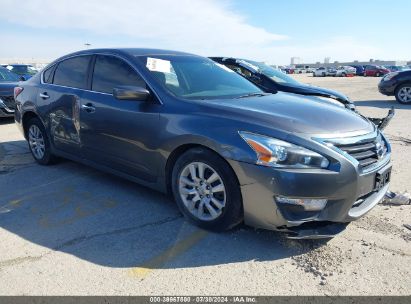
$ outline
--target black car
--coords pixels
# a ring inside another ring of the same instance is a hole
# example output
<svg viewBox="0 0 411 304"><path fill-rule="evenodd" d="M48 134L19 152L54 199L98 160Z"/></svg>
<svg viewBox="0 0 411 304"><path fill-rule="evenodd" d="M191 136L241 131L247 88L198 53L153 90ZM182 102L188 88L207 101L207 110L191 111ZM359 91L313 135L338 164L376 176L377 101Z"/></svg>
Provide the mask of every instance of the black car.
<svg viewBox="0 0 411 304"><path fill-rule="evenodd" d="M330 237L343 230L348 223L362 217L383 198L389 187L391 147L383 133L370 121L357 113L335 105L299 95L280 92L273 94L264 92L252 83L226 67L207 58L174 51L146 49L96 49L69 54L48 65L42 72L23 82L15 89L16 103L15 121L27 140L32 156L41 165L51 164L55 156L65 157L121 176L158 190L171 193L186 218L204 228L215 230L226 230L242 222L256 227L284 231L297 238L316 237Z"/></svg>
<svg viewBox="0 0 411 304"><path fill-rule="evenodd" d="M355 105L347 96L335 91L319 87L303 84L270 66L263 63L250 60L225 57L209 57L213 60L218 63L222 64L238 73L256 85L265 92L274 93L278 91L292 93L309 96L316 96L334 103L338 102L343 105L348 109L355 110Z"/></svg>
<svg viewBox="0 0 411 304"><path fill-rule="evenodd" d="M14 117L15 103L13 95L14 87L18 86L19 77L5 68L0 67L0 118L5 117Z"/></svg>
<svg viewBox="0 0 411 304"><path fill-rule="evenodd" d="M389 96L395 96L396 100L400 103L405 104L411 104L411 70L406 70L408 71L394 72L390 73L384 76L381 80L378 86L379 91L383 94Z"/></svg>

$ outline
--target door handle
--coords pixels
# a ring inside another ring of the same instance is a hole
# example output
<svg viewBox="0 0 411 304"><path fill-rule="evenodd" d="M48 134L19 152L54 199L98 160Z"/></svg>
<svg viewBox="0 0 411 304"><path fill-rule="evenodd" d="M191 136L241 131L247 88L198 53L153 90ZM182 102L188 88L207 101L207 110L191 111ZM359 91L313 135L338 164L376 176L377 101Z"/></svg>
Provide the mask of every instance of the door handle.
<svg viewBox="0 0 411 304"><path fill-rule="evenodd" d="M43 99L47 99L51 97L46 93L48 92L43 92L45 93L40 93L39 96Z"/></svg>
<svg viewBox="0 0 411 304"><path fill-rule="evenodd" d="M81 108L85 111L89 113L94 113L95 111L95 107L93 107L91 103L87 103L89 104L81 105Z"/></svg>

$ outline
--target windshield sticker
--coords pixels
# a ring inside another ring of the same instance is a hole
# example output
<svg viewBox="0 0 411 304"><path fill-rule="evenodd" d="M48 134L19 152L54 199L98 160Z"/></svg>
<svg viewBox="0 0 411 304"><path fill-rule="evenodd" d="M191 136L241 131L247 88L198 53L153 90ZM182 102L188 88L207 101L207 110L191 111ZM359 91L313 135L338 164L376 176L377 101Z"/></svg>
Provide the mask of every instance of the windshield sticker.
<svg viewBox="0 0 411 304"><path fill-rule="evenodd" d="M235 73L234 72L234 71L222 64L216 63L217 66L229 72Z"/></svg>
<svg viewBox="0 0 411 304"><path fill-rule="evenodd" d="M147 62L146 67L151 71L153 71L165 73L171 73L171 65L170 61L156 58L147 57Z"/></svg>

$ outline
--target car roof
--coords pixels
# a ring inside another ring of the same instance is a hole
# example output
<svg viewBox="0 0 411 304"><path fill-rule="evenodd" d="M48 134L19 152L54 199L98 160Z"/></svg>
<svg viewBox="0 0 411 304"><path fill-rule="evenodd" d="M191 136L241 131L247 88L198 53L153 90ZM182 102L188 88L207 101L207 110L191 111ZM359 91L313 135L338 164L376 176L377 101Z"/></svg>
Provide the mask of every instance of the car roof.
<svg viewBox="0 0 411 304"><path fill-rule="evenodd" d="M5 66L12 66L14 67L25 66L23 67L28 66L33 66L29 64L8 64L6 65L2 65Z"/></svg>
<svg viewBox="0 0 411 304"><path fill-rule="evenodd" d="M101 48L95 49L84 50L68 54L62 57L67 57L75 55L85 54L104 53L104 52L116 54L122 54L134 56L145 56L152 55L150 56L161 55L187 55L196 56L196 55L188 53L177 51L160 49L146 48Z"/></svg>

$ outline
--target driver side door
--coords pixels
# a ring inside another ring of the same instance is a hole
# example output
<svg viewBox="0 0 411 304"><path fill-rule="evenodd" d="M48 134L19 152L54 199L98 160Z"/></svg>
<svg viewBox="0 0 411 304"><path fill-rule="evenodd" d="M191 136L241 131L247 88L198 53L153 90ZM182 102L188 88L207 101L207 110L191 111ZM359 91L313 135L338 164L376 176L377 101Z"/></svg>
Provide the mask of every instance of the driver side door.
<svg viewBox="0 0 411 304"><path fill-rule="evenodd" d="M135 177L146 182L155 182L157 177L158 154L156 150L160 130L159 125L159 110L160 104L153 98L147 101L119 100L113 96L113 89L120 86L134 86L147 87L145 82L138 73L128 62L115 55L95 55L89 91L85 91L81 99L81 109L80 113L82 149L83 154L86 159L98 164Z"/></svg>

